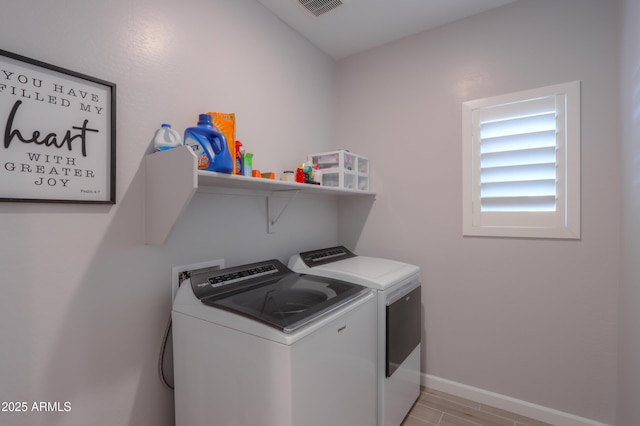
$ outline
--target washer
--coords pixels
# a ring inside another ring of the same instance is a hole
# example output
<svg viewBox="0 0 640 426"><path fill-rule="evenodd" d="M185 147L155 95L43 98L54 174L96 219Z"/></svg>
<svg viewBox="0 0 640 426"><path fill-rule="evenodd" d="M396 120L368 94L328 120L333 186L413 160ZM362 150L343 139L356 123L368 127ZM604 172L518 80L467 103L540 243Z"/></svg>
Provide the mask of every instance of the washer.
<svg viewBox="0 0 640 426"><path fill-rule="evenodd" d="M378 338L377 349L377 383L378 403L377 426L399 426L408 413L420 394L421 292L420 270L417 266L386 259L358 256L342 246L328 248L300 253L291 257L288 266L293 270L300 273L343 280L371 288L376 293Z"/></svg>
<svg viewBox="0 0 640 426"><path fill-rule="evenodd" d="M348 425L370 426L376 422L376 313L375 296L369 288L340 280L294 273L277 259L226 269L208 268L192 271L177 291L172 309L176 426L253 426Z"/></svg>

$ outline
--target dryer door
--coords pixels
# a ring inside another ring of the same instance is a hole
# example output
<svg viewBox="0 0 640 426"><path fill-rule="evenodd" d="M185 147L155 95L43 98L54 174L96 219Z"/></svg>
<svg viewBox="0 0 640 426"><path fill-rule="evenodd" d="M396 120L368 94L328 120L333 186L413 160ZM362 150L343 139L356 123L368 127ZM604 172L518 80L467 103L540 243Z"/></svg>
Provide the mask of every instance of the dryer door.
<svg viewBox="0 0 640 426"><path fill-rule="evenodd" d="M395 371L420 343L421 321L421 287L419 281L416 287L410 286L397 296L390 299L386 307L386 377L391 377Z"/></svg>

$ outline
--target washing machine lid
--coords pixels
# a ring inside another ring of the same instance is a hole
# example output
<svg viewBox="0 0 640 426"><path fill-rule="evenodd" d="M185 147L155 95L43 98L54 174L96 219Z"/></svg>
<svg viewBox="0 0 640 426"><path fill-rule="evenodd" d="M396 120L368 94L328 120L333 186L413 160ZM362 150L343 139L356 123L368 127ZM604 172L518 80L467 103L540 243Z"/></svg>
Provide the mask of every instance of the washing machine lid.
<svg viewBox="0 0 640 426"><path fill-rule="evenodd" d="M356 299L365 296L371 290L356 284L329 278L307 275L301 275L293 272L276 259L237 267L191 274L191 288L194 294L203 304L235 313L274 327L286 333L290 333L334 311Z"/></svg>
<svg viewBox="0 0 640 426"><path fill-rule="evenodd" d="M420 270L418 266L392 260L356 255L342 246L299 253L291 257L288 267L299 273L308 274L347 281L378 290L384 290L393 286L399 282L418 274Z"/></svg>

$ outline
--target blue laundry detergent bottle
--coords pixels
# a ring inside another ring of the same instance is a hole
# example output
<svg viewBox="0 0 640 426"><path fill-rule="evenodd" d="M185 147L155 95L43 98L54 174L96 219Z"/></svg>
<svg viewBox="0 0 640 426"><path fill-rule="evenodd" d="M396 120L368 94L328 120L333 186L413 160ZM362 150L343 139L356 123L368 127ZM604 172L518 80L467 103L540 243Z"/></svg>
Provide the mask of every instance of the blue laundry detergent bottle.
<svg viewBox="0 0 640 426"><path fill-rule="evenodd" d="M197 126L186 129L184 135L184 144L192 149L198 158L198 169L226 173L233 173L234 165L225 136L216 130L212 123L212 117L208 114L200 114Z"/></svg>

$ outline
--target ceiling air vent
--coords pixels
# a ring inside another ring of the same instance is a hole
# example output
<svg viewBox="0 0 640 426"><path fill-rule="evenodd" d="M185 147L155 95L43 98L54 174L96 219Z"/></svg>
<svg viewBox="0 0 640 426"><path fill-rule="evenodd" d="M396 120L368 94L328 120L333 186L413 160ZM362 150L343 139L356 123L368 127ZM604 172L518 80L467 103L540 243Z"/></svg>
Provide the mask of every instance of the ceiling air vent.
<svg viewBox="0 0 640 426"><path fill-rule="evenodd" d="M344 0L298 0L299 4L316 17L324 14L344 4Z"/></svg>

